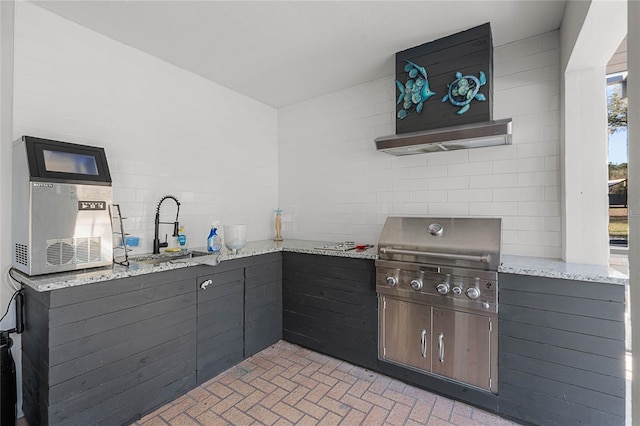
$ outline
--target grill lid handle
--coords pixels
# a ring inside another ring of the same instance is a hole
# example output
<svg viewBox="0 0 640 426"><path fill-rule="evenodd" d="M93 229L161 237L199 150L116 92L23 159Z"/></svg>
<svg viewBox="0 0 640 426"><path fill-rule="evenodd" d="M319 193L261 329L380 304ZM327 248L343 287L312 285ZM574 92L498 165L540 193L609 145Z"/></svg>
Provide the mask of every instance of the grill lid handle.
<svg viewBox="0 0 640 426"><path fill-rule="evenodd" d="M456 260L471 261L486 263L490 262L491 257L489 254L479 255L468 255L454 254L431 252L412 250L397 249L390 247L380 247L380 253L385 254L401 254L417 256L427 256L437 258Z"/></svg>

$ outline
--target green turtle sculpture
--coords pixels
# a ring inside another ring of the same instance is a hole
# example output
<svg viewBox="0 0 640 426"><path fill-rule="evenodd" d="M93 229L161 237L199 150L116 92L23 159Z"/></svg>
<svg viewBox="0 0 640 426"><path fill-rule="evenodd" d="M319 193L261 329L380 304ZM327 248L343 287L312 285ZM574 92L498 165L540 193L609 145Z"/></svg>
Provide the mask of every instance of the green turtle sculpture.
<svg viewBox="0 0 640 426"><path fill-rule="evenodd" d="M481 70L478 77L471 75L464 75L460 72L455 73L456 78L452 83L448 84L448 93L442 98L442 102L446 102L448 101L455 106L462 107L455 113L459 115L463 114L469 110L471 101L475 99L479 101L486 101L485 95L479 92L480 87L486 85L486 74Z"/></svg>

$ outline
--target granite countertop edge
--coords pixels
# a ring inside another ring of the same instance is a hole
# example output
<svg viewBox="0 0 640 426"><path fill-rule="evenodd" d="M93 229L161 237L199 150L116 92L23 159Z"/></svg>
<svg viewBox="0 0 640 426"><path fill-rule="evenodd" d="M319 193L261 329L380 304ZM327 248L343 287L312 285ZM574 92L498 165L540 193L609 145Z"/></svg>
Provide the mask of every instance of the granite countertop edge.
<svg viewBox="0 0 640 426"><path fill-rule="evenodd" d="M569 263L565 262L560 259L555 259L510 255L502 255L498 272L512 274L581 281L608 284L627 285L629 280L628 276L605 265L594 265Z"/></svg>
<svg viewBox="0 0 640 426"><path fill-rule="evenodd" d="M43 292L94 283L201 265L214 265L223 261L278 252L289 252L350 258L374 260L378 258L376 246L363 251L337 251L330 248L332 243L302 240L287 240L280 242L262 240L249 243L235 255L224 249L219 254L179 260L173 259L177 254L145 255L137 256L128 267L117 265L89 270L75 271L30 277L14 270L12 276L21 283L30 287L39 292ZM498 271L504 273L610 284L619 284L624 285L628 283L628 277L621 273L605 266L570 264L558 259L550 259L522 256L502 255ZM157 263L144 263L149 260L161 260Z"/></svg>

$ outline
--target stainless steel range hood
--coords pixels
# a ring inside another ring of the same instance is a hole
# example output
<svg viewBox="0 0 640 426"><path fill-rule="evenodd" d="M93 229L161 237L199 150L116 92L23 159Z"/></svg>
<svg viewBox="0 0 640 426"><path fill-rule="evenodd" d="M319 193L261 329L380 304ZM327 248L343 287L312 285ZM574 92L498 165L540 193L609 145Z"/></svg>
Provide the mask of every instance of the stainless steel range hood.
<svg viewBox="0 0 640 426"><path fill-rule="evenodd" d="M376 138L375 141L377 150L393 155L399 156L451 150L476 148L500 145L508 145L512 143L512 119L506 119L448 127Z"/></svg>

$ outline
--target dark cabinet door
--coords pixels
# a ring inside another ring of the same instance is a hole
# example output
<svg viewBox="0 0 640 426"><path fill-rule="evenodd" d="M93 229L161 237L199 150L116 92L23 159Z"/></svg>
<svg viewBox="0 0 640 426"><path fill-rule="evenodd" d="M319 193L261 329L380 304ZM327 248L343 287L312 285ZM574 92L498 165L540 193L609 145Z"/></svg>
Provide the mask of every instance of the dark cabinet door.
<svg viewBox="0 0 640 426"><path fill-rule="evenodd" d="M194 277L189 270L174 270L60 289L47 292L37 292L26 285L25 311L27 328L22 335L23 386L23 409L29 425L129 424L138 419L140 415L176 398L195 386L196 378L196 327Z"/></svg>
<svg viewBox="0 0 640 426"><path fill-rule="evenodd" d="M243 337L244 318L243 313L244 281L244 269L240 268L203 276L196 278L197 288L197 383L201 384L221 372L242 361L244 344Z"/></svg>
<svg viewBox="0 0 640 426"><path fill-rule="evenodd" d="M277 343L282 337L282 258L278 255L265 258L269 262L248 266L245 270L244 319L244 330L245 340L244 357L249 357L271 345Z"/></svg>

